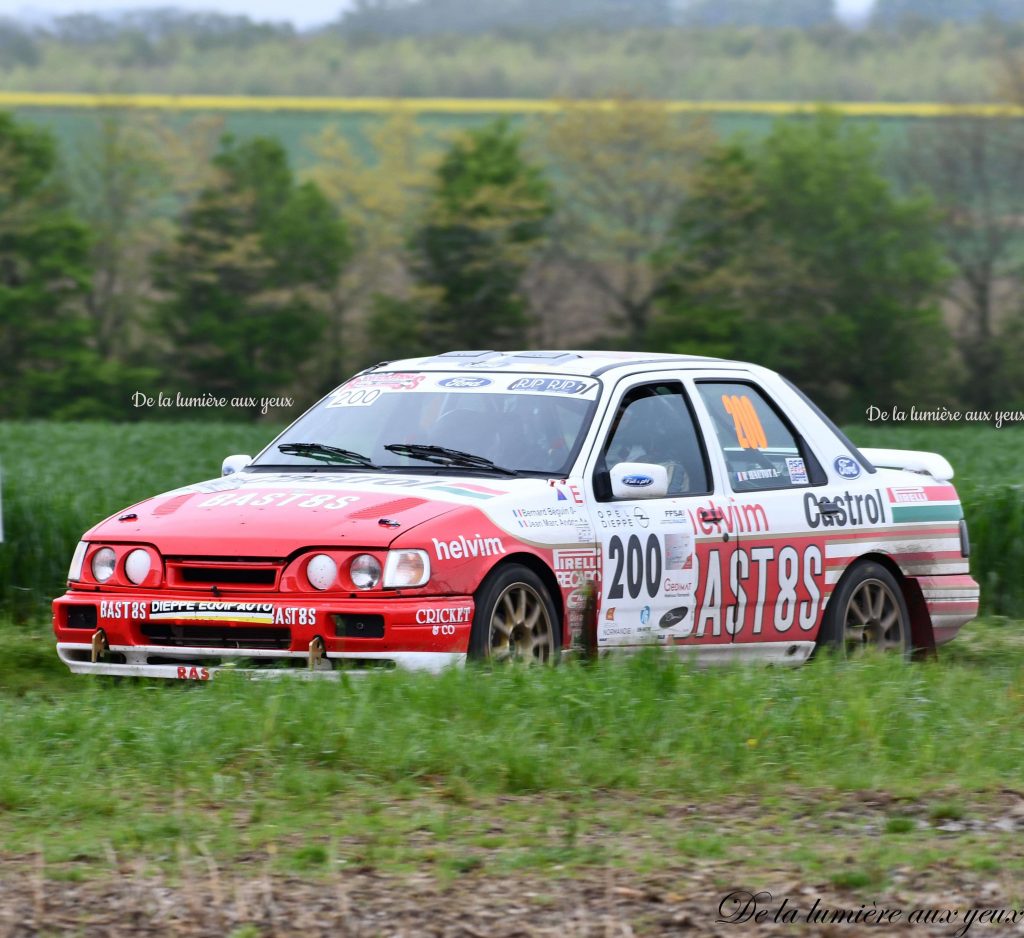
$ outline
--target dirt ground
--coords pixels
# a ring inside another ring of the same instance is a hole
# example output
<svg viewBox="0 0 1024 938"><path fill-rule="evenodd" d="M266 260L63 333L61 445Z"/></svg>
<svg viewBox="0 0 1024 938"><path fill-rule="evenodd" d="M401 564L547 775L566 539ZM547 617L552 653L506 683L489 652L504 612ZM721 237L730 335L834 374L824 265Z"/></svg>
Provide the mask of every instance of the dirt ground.
<svg viewBox="0 0 1024 938"><path fill-rule="evenodd" d="M663 810L657 830L683 832L688 818L698 818L731 846L717 857L687 858L671 851L670 841L652 841L652 829L640 820L656 805L642 798L606 795L593 804L597 818L623 810L632 822L614 830L598 825L583 834L584 848L601 839L614 839L615 859L600 864L550 868L545 872L515 867L502 851L485 851L465 872L440 874L426 866L414 873L364 867L295 875L274 867L274 853L258 852L219 860L210 854L183 856L171 866L114 856L100 869L73 860L46 865L41 854L0 855L0 938L169 936L251 938L295 936L438 938L627 938L631 936L740 936L746 934L840 936L1024 936L1024 793L1003 790L965 801L958 820L935 814L935 799L897 800L878 792L851 794L826 804L802 790L780 804L735 797L712 803L657 803ZM885 820L895 814L911 820L917 847L913 862L887 866L879 885L837 886L833 874L886 840ZM826 851L833 876L812 874L791 859L793 848ZM832 923L827 918L837 909L847 917L899 909L897 919ZM991 923L981 910L1001 910L1002 921ZM660 849L663 862L652 872L649 858ZM813 908L826 915L825 921L807 921Z"/></svg>
<svg viewBox="0 0 1024 938"><path fill-rule="evenodd" d="M238 876L210 868L205 876L196 875L175 883L130 872L84 883L46 881L25 871L5 876L0 884L0 936L7 938L52 935L115 936L330 936L368 938L372 936L502 938L545 935L554 938L610 938L647 935L865 935L951 936L963 922L952 925L817 925L804 921L816 898L825 906L856 912L864 902L814 886L776 881L773 901L767 904L774 914L783 895L801 914L799 922L728 923L716 921L735 913L736 906L720 905L730 890L718 887L711 872L683 871L646 878L617 871L601 871L567 880L474 874L444 886L427 877L386 877L363 871L320 883L258 873ZM924 905L934 908L1011 907L1011 899L1000 883L978 881L938 884L927 895L892 892L877 899L879 907L906 908ZM1023 919L1013 926L972 925L968 935L1024 935Z"/></svg>

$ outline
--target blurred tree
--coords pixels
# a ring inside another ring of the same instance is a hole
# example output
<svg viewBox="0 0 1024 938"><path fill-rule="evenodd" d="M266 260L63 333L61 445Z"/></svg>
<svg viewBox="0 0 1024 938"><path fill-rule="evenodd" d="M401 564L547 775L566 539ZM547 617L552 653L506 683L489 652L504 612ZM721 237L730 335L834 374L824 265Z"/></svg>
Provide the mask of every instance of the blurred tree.
<svg viewBox="0 0 1024 938"><path fill-rule="evenodd" d="M301 382L323 334L328 297L351 251L345 226L321 191L312 183L296 184L281 144L261 137L241 143L226 136L214 161L219 179L203 189L185 212L175 244L156 258L156 283L166 294L157 311L157 324L169 341L167 371L190 385L188 392L245 397L280 394Z"/></svg>
<svg viewBox="0 0 1024 938"><path fill-rule="evenodd" d="M871 17L872 26L897 26L912 20L968 22L988 17L1005 21L1024 20L1024 0L876 0Z"/></svg>
<svg viewBox="0 0 1024 938"><path fill-rule="evenodd" d="M526 344L528 324L520 281L531 256L545 236L545 224L552 211L551 191L540 169L521 155L521 139L501 120L468 132L455 141L439 165L427 214L410 242L411 268L418 287L410 301L381 300L371 323L370 336L394 335L396 325L406 341L429 351L455 347L505 348ZM382 357L391 357L385 344Z"/></svg>
<svg viewBox="0 0 1024 938"><path fill-rule="evenodd" d="M353 8L343 13L336 28L347 34L384 36L482 33L503 30L533 32L556 28L577 27L597 27L614 30L666 26L672 21L672 0L560 0L559 4L544 0L488 0L487 4L474 0L358 0Z"/></svg>
<svg viewBox="0 0 1024 938"><path fill-rule="evenodd" d="M665 246L672 224L688 194L694 167L711 146L714 137L709 122L672 116L665 104L621 99L599 110L585 104L566 102L561 112L545 120L542 136L556 190L558 206L553 225L554 258L573 276L587 281L610 302L625 333L624 341L633 348L641 348L648 328L656 284L650 269L651 258Z"/></svg>
<svg viewBox="0 0 1024 938"><path fill-rule="evenodd" d="M143 339L142 322L149 287L148 268L150 253L169 242L173 230L166 215L170 205L161 204L171 183L171 173L151 122L127 118L123 112L110 112L99 119L97 136L86 141L70 168L70 184L78 216L88 225L91 236L92 285L85 304L93 323L97 349L102 358L124 361L138 352Z"/></svg>
<svg viewBox="0 0 1024 938"><path fill-rule="evenodd" d="M362 159L343 132L335 124L324 128L310 143L318 163L307 173L346 220L354 254L333 291L323 365L324 383L334 385L352 364L345 355L364 358L364 351L342 341L354 317L375 305L374 296L394 294L408 287L412 279L407 267L406 244L422 210L436 167L438 154L424 145L423 131L412 116L398 114L376 126L370 136L371 152L367 159ZM405 342L394 336L387 340L378 332L373 343L376 348L390 348L389 357L396 357L395 344Z"/></svg>
<svg viewBox="0 0 1024 938"><path fill-rule="evenodd" d="M90 323L82 308L89 286L89 243L86 228L69 212L67 195L55 181L56 153L53 141L46 132L16 121L11 115L0 113L0 417L96 415L105 375L98 373L96 356L90 345Z"/></svg>
<svg viewBox="0 0 1024 938"><path fill-rule="evenodd" d="M783 27L806 28L835 22L834 0L687 0L681 6L678 18L684 25L707 27L735 26L758 27Z"/></svg>
<svg viewBox="0 0 1024 938"><path fill-rule="evenodd" d="M1009 397L1024 394L1018 347L1008 339L1019 330L1019 318L1011 314L1024 310L1024 237L1020 228L1024 210L1024 131L1017 120L954 118L915 127L902 162L902 174L908 187L925 186L937 206L937 230L955 274L948 293L959 314L954 330L967 373L962 395L964 400L980 409L1005 409Z"/></svg>
<svg viewBox="0 0 1024 938"><path fill-rule="evenodd" d="M27 29L20 25L17 21L6 18L0 18L0 59L6 63L32 67L38 65L40 58L40 53L36 37Z"/></svg>
<svg viewBox="0 0 1024 938"><path fill-rule="evenodd" d="M717 150L706 160L674 227L672 246L661 255L662 312L652 327L651 342L659 348L750 358L788 374L842 419L859 419L868 405L916 401L915 394L950 393L946 379L946 332L933 299L947 277L929 203L924 198L899 198L881 174L875 141L871 132L844 124L837 116L823 112L811 121L780 121L760 145L739 143Z"/></svg>

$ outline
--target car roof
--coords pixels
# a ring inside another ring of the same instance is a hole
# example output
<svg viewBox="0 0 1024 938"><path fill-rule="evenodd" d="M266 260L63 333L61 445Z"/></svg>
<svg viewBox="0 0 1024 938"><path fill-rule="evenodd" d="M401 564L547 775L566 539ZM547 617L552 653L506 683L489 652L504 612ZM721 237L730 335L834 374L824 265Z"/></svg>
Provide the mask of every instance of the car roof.
<svg viewBox="0 0 1024 938"><path fill-rule="evenodd" d="M560 375L587 376L594 377L614 369L635 370L637 365L663 364L668 367L677 366L686 367L713 365L756 367L743 363L710 357L676 354L591 350L523 350L519 351L461 350L425 357L383 362L367 370L408 371L445 371L464 368L483 371L508 368Z"/></svg>

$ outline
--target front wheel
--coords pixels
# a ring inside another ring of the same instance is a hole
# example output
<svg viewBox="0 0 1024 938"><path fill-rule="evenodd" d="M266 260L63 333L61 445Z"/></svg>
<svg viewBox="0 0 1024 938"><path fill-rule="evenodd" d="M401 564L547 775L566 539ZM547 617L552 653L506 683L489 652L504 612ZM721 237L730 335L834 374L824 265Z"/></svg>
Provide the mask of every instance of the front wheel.
<svg viewBox="0 0 1024 938"><path fill-rule="evenodd" d="M537 574L521 564L507 564L491 573L478 590L469 646L469 657L478 660L489 660L501 663L519 661L529 664L552 664L557 660L560 644L557 613L549 592Z"/></svg>
<svg viewBox="0 0 1024 938"><path fill-rule="evenodd" d="M862 561L855 564L841 580L828 605L818 640L818 647L831 648L843 658L855 657L870 649L896 653L907 659L911 651L909 612L901 589L891 572L874 561Z"/></svg>

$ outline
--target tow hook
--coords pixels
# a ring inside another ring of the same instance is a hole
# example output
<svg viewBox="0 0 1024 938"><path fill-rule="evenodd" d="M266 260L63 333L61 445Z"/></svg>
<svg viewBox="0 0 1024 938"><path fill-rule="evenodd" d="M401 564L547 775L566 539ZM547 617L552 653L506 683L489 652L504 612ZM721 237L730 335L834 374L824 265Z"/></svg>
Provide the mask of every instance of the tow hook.
<svg viewBox="0 0 1024 938"><path fill-rule="evenodd" d="M109 645L105 633L103 629L98 629L93 634L91 640L91 663L97 663L103 655L109 651Z"/></svg>
<svg viewBox="0 0 1024 938"><path fill-rule="evenodd" d="M325 646L322 637L316 635L309 644L308 649L308 669L312 671L320 669L320 663L324 660L325 652Z"/></svg>

